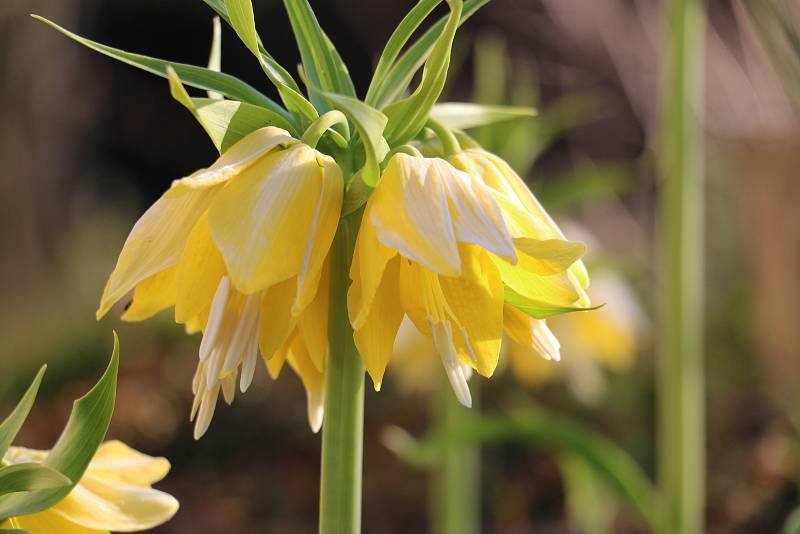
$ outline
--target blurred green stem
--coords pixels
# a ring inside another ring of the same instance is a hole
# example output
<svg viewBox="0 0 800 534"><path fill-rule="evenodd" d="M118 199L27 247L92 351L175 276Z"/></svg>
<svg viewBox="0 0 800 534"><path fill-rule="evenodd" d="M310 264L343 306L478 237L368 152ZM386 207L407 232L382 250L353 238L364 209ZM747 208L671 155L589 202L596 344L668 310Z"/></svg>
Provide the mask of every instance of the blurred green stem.
<svg viewBox="0 0 800 534"><path fill-rule="evenodd" d="M319 530L320 534L358 534L361 530L361 504L364 384L364 370L353 341L353 333L349 322L346 305L346 295L349 282L348 273L360 217L360 211L341 220L331 251L331 276L329 330L330 351L326 371L325 398L325 415L322 438Z"/></svg>
<svg viewBox="0 0 800 534"><path fill-rule="evenodd" d="M438 462L432 466L431 477L431 533L436 534L477 534L480 530L480 446L473 442L448 439ZM445 435L458 430L461 425L471 417L470 411L458 402L443 372L442 380L434 398L434 433ZM477 388L473 385L473 410L477 410Z"/></svg>
<svg viewBox="0 0 800 534"><path fill-rule="evenodd" d="M704 523L705 421L703 352L702 347L703 315L704 227L703 136L699 116L703 105L704 12L701 0L668 0L665 5L665 51L660 141L661 145L660 163L661 179L660 210L661 254L659 358L658 381L658 477L665 504L662 533L696 534L702 532Z"/></svg>

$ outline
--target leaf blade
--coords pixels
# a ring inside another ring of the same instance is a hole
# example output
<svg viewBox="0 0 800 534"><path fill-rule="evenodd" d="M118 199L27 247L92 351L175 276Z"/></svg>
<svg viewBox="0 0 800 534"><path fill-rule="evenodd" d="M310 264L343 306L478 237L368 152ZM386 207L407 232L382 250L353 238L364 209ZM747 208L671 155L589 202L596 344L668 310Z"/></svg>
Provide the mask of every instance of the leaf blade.
<svg viewBox="0 0 800 534"><path fill-rule="evenodd" d="M531 118L536 116L536 110L531 107L486 105L462 102L447 102L435 104L431 110L430 117L435 120L450 128L464 130L511 120L525 118Z"/></svg>
<svg viewBox="0 0 800 534"><path fill-rule="evenodd" d="M41 464L33 462L27 462L9 465L0 469L0 495L12 493L54 488L66 486L70 484L70 479L57 471Z"/></svg>
<svg viewBox="0 0 800 534"><path fill-rule="evenodd" d="M0 459L2 459L24 423L33 405L47 366L43 365L40 369L29 387L12 412L0 425Z"/></svg>

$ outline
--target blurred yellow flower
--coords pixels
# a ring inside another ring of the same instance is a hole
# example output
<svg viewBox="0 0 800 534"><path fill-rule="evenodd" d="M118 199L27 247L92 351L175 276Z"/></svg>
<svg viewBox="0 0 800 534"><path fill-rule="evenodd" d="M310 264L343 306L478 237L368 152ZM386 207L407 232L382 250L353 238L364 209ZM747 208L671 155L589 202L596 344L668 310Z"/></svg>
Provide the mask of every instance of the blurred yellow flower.
<svg viewBox="0 0 800 534"><path fill-rule="evenodd" d="M167 521L177 512L179 505L176 499L170 495L150 487L165 477L170 468L169 462L164 458L154 458L141 453L118 441L109 441L101 445L81 480L66 497L49 509L28 515L9 518L0 528L26 530L34 534L107 534L111 531L120 532L132 532L150 529ZM48 451L33 450L20 447L11 447L2 460L7 463L42 462Z"/></svg>
<svg viewBox="0 0 800 534"><path fill-rule="evenodd" d="M348 308L357 346L376 389L380 388L402 318L407 315L419 331L432 339L458 400L467 407L472 403L467 381L471 368L488 377L495 371L504 329L519 311L503 304L507 287L543 308L558 309L587 301L581 284L570 269L586 248L555 234L547 221L527 210L512 192L500 190L478 173L461 171L444 159L415 157L400 153L393 156L365 208L350 274L353 281L348 294Z"/></svg>
<svg viewBox="0 0 800 534"><path fill-rule="evenodd" d="M317 432L322 422L322 377L327 351L327 281L321 282L327 255L339 220L344 186L341 172L334 160L297 140L280 128L266 127L249 134L225 152L212 166L175 182L133 227L105 288L97 315L101 318L113 304L135 288L133 300L122 319L140 321L174 305L176 322L185 323L188 332L203 331L198 367L193 381L195 438L202 436L210 424L220 391L228 404L233 401L237 379L242 392L250 386L260 351L274 378L286 360L300 376L308 393L310 425Z"/></svg>

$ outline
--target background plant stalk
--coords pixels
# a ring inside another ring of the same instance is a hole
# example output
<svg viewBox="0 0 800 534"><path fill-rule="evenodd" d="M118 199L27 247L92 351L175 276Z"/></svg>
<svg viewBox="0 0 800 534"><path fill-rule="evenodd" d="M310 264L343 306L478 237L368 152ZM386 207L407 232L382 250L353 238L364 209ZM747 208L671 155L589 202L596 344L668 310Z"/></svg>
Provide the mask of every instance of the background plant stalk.
<svg viewBox="0 0 800 534"><path fill-rule="evenodd" d="M661 186L659 219L661 236L660 322L658 384L658 478L665 505L662 532L669 533L695 534L704 531L705 463L705 415L703 345L704 201L704 160L703 135L699 117L703 104L704 13L701 0L670 0L665 5L665 59L663 65L663 97L661 110L660 155Z"/></svg>
<svg viewBox="0 0 800 534"><path fill-rule="evenodd" d="M322 435L319 533L324 534L358 534L361 530L361 502L364 392L364 369L359 355L355 347L347 310L347 291L349 284L349 269L361 216L360 211L341 220L330 253L331 278L329 328L329 354L326 367L325 402L325 416Z"/></svg>

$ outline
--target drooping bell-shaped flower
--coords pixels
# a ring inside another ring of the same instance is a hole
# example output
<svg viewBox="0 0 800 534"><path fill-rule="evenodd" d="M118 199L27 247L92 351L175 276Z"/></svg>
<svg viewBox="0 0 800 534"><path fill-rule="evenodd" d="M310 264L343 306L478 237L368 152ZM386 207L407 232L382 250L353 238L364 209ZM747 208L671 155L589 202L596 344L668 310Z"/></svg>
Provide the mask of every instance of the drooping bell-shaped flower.
<svg viewBox="0 0 800 534"><path fill-rule="evenodd" d="M476 174L460 170L442 158L424 158L398 153L392 157L365 209L351 269L352 284L348 296L348 307L356 343L376 388L380 387L398 329L404 316L408 316L419 331L432 339L458 400L469 407L471 400L467 379L471 368L484 376L491 376L497 364L507 314L504 296L507 286L541 305L555 308L573 305L580 297L566 270L584 253L583 245L534 231L535 223L520 206L509 216L505 205L514 207L514 199L497 191Z"/></svg>
<svg viewBox="0 0 800 534"><path fill-rule="evenodd" d="M203 331L193 389L195 396L192 418L196 417L195 436L202 436L211 420L220 390L226 401L232 402L237 382L244 392L252 381L259 353L267 360L278 358L269 368L275 376L286 359L301 378L308 392L310 423L315 432L320 427L322 415L322 379L327 351L327 282L321 283L325 262L338 222L342 205L343 183L341 171L332 158L291 137L285 130L269 126L250 133L224 153L212 166L175 182L138 221L128 237L101 299L98 317L106 313L113 304L135 288L132 303L122 317L127 320L142 320L174 305L176 322L185 324L188 331Z"/></svg>
<svg viewBox="0 0 800 534"><path fill-rule="evenodd" d="M167 521L178 511L179 503L173 496L150 487L165 477L171 466L165 458L151 457L137 451L118 441L108 441L100 446L81 479L68 495L50 508L32 514L12 517L0 524L0 529L19 529L38 534L108 534L112 532L133 532L151 529ZM28 462L40 463L47 457L47 451L33 450L20 447L10 447L2 460L6 465Z"/></svg>

